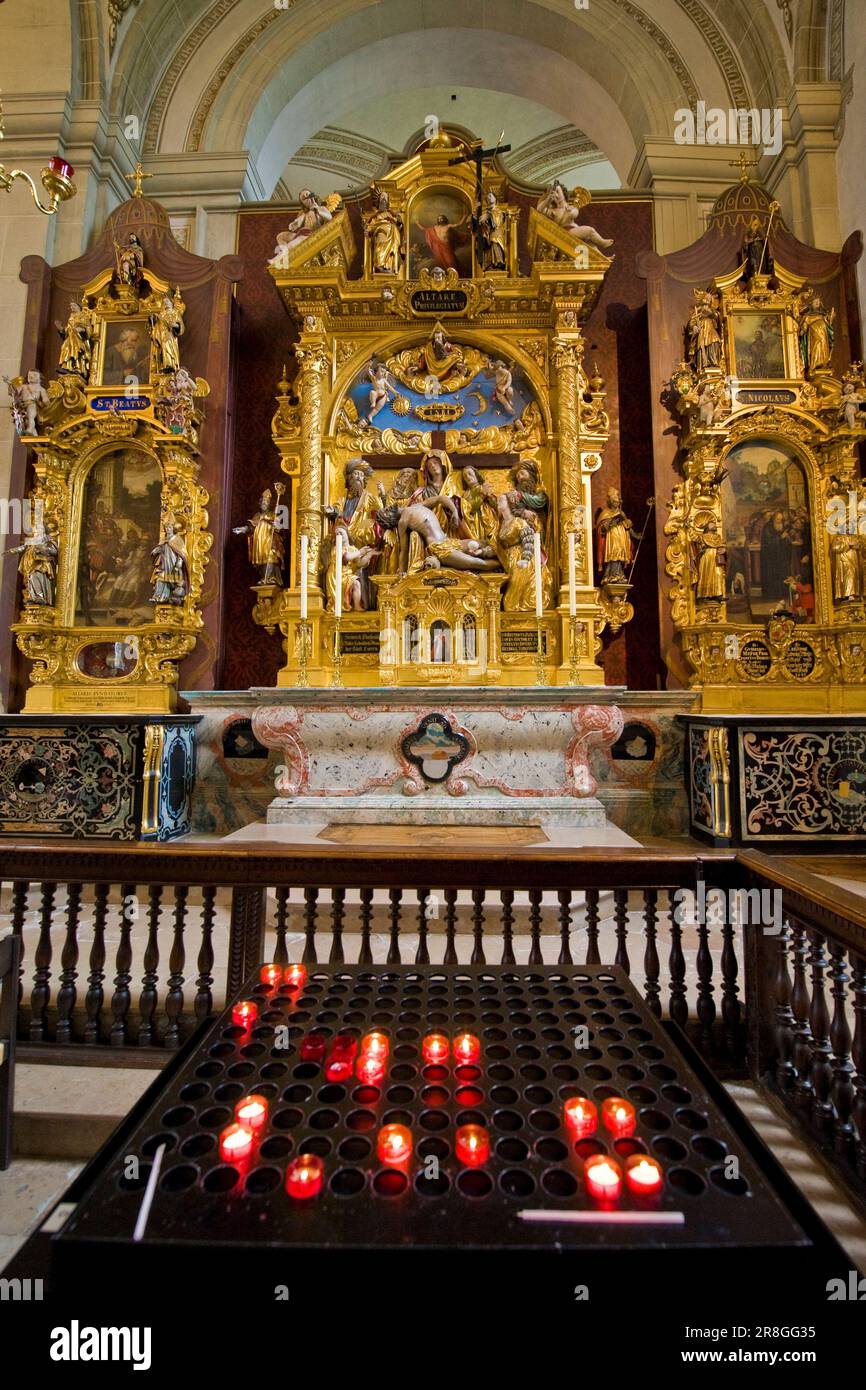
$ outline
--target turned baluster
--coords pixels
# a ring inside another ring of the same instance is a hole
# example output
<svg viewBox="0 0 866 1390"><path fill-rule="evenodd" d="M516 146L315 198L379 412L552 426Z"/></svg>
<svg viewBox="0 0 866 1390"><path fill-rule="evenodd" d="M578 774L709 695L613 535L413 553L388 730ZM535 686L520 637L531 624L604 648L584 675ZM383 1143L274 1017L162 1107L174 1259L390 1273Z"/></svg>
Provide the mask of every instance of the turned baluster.
<svg viewBox="0 0 866 1390"><path fill-rule="evenodd" d="M167 1025L163 1042L167 1048L176 1049L180 1043L180 1017L182 1012L184 999L183 990L184 980L183 969L185 960L184 930L187 907L188 887L184 885L176 885L175 892L174 931L169 962L169 973L165 1003L165 1010Z"/></svg>
<svg viewBox="0 0 866 1390"><path fill-rule="evenodd" d="M109 884L98 883L95 887L94 902L94 934L89 959L88 988L85 999L85 1007L87 1018L84 1034L84 1043L95 1044L99 1041L101 1015L104 1002L104 967L106 958L105 941L105 929L109 889Z"/></svg>
<svg viewBox="0 0 866 1390"><path fill-rule="evenodd" d="M401 957L399 940L402 892L400 888L393 888L389 890L390 912L390 923L389 946L386 960L387 964L401 964Z"/></svg>
<svg viewBox="0 0 866 1390"><path fill-rule="evenodd" d="M473 922L473 949L471 957L471 965L482 965L486 963L483 940L485 889L475 887L472 891L473 910L472 914Z"/></svg>
<svg viewBox="0 0 866 1390"><path fill-rule="evenodd" d="M317 905L319 890L317 886L309 886L304 889L305 906L304 910L305 930L305 941L302 959L304 963L317 963L317 956L315 938L317 915Z"/></svg>
<svg viewBox="0 0 866 1390"><path fill-rule="evenodd" d="M852 954L854 994L854 1037L852 1047L852 1057L855 1069L855 1095L852 1111L852 1117L857 1136L856 1153L856 1164L858 1175L866 1180L866 957Z"/></svg>
<svg viewBox="0 0 866 1390"><path fill-rule="evenodd" d="M44 1041L47 1022L47 1007L50 995L51 964L52 956L51 929L56 883L44 882L42 886L40 917L40 932L34 956L34 973L31 997L30 1042Z"/></svg>
<svg viewBox="0 0 866 1390"><path fill-rule="evenodd" d="M115 960L116 974L114 980L114 991L111 1002L113 1020L110 1031L110 1042L112 1046L124 1046L126 1039L131 998L130 990L132 957L131 938L131 925L137 914L138 902L134 885L124 884L121 888L120 935Z"/></svg>
<svg viewBox="0 0 866 1390"><path fill-rule="evenodd" d="M276 941L273 958L274 963L285 966L288 962L287 938L289 888L285 886L278 886L276 890L276 914L275 929Z"/></svg>
<svg viewBox="0 0 866 1390"><path fill-rule="evenodd" d="M697 1013L700 1044L705 1053L709 1054L713 1049L713 1026L716 1015L716 1006L713 998L714 988L712 983L713 973L713 965L709 942L709 927L707 921L697 922L698 938L698 949L696 957L697 991Z"/></svg>
<svg viewBox="0 0 866 1390"><path fill-rule="evenodd" d="M362 965L368 965L372 963L373 959L371 947L371 926L373 895L374 890L368 887L360 888L360 910L361 938L358 961Z"/></svg>
<svg viewBox="0 0 866 1390"><path fill-rule="evenodd" d="M587 944L585 960L585 965L597 965L601 963L598 944L599 940L599 893L597 889L588 888L585 895L585 905L587 936Z"/></svg>
<svg viewBox="0 0 866 1390"><path fill-rule="evenodd" d="M155 884L150 886L148 896L148 933L143 956L144 972L142 978L142 986L139 1002L140 1021L138 1035L138 1046L151 1046L154 1042L154 1019L158 998L159 943L158 938L162 885Z"/></svg>
<svg viewBox="0 0 866 1390"><path fill-rule="evenodd" d="M790 1089L794 1084L796 1072L792 1059L793 1052L795 1019L791 1006L792 987L789 966L789 945L790 935L788 921L783 921L781 929L776 939L776 964L774 982L775 1013L776 1021L775 1034L777 1055L775 1072L777 1084L783 1089Z"/></svg>
<svg viewBox="0 0 866 1390"><path fill-rule="evenodd" d="M430 888L417 888L416 893L418 905L419 940L415 956L415 964L429 964L429 956L427 940L428 936L428 903L430 896Z"/></svg>
<svg viewBox="0 0 866 1390"><path fill-rule="evenodd" d="M794 1031L792 1058L796 1078L794 1091L796 1104L804 1110L811 1108L812 1098L811 1069L811 1036L809 1025L810 998L807 974L807 944L805 928L795 920L792 924L793 946L793 985L791 995L791 1006L794 1019Z"/></svg>
<svg viewBox="0 0 866 1390"><path fill-rule="evenodd" d="M722 1019L727 1053L730 1058L739 1059L741 1049L740 1036L741 1005L738 995L738 964L735 946L735 926L727 919L722 926L723 945L720 963L722 979Z"/></svg>
<svg viewBox="0 0 866 1390"><path fill-rule="evenodd" d="M445 965L458 964L458 959L456 948L456 912L457 890L453 888L446 888L444 892L446 907L445 923L446 933L446 946L443 961Z"/></svg>
<svg viewBox="0 0 866 1390"><path fill-rule="evenodd" d="M530 929L530 949L528 960L528 965L543 965L543 960L541 945L541 928L542 914L541 910L542 896L542 889L532 887L529 891L530 911L529 915Z"/></svg>
<svg viewBox="0 0 866 1390"><path fill-rule="evenodd" d="M835 1117L834 1122L834 1146L837 1153L850 1158L853 1151L854 1129L851 1117L854 1097L853 1065L850 1057L852 1037L847 1017L848 972L844 945L831 940L829 947L831 961L829 971L831 982L831 993L834 1004L829 1036L832 1053L832 1080L830 1094Z"/></svg>
<svg viewBox="0 0 866 1390"><path fill-rule="evenodd" d="M661 1016L660 987L660 965L657 947L657 889L645 889L643 894L644 903L645 936L644 967L645 983L644 992L647 1005L656 1018Z"/></svg>
<svg viewBox="0 0 866 1390"><path fill-rule="evenodd" d="M682 947L682 927L679 915L681 910L679 890L670 890L670 900L671 928L671 947L669 957L670 990L669 1009L670 1018L681 1028L685 1029L688 1019L688 1007L685 982L686 974L686 962Z"/></svg>
<svg viewBox="0 0 866 1390"><path fill-rule="evenodd" d="M18 880L13 885L11 920L12 934L20 939L19 973L17 995L19 1010L23 999L24 956L23 926L27 907L27 899L29 888L29 882Z"/></svg>
<svg viewBox="0 0 866 1390"><path fill-rule="evenodd" d="M76 985L79 950L77 935L82 889L82 884L68 884L66 909L67 919L67 929L61 955L60 985L57 997L57 1017L56 1040L59 1044L71 1042L71 1017L77 994Z"/></svg>
<svg viewBox="0 0 866 1390"><path fill-rule="evenodd" d="M630 961L627 947L628 925L628 890L620 888L614 890L614 918L615 924L616 948L614 964L623 969L628 976L630 972Z"/></svg>
<svg viewBox="0 0 866 1390"><path fill-rule="evenodd" d="M827 959L824 950L824 937L818 930L810 929L808 934L811 945L810 961L811 971L811 1004L809 1018L811 1037L811 1064L810 1073L813 1095L811 1116L813 1123L822 1130L832 1125L833 1113L829 1096L832 1077L831 1054L829 1039L829 1015L825 995L824 982Z"/></svg>
<svg viewBox="0 0 866 1390"><path fill-rule="evenodd" d="M503 944L501 958L501 964L506 965L516 964L513 950L514 898L514 889L502 889L499 894L502 905L502 936Z"/></svg>
<svg viewBox="0 0 866 1390"><path fill-rule="evenodd" d="M329 964L344 964L343 940L342 940L345 911L345 891L343 887L338 886L331 889L332 942L329 957Z"/></svg>
<svg viewBox="0 0 866 1390"><path fill-rule="evenodd" d="M196 1020L200 1022L212 1012L213 1006L212 986L213 980L212 972L214 961L214 953L212 939L215 905L216 888L212 886L204 886L202 896L202 938L197 963L198 972L194 1010Z"/></svg>
<svg viewBox="0 0 866 1390"><path fill-rule="evenodd" d="M558 890L560 930L561 945L557 963L561 965L572 965L573 961L570 946L571 912L571 891L567 889Z"/></svg>

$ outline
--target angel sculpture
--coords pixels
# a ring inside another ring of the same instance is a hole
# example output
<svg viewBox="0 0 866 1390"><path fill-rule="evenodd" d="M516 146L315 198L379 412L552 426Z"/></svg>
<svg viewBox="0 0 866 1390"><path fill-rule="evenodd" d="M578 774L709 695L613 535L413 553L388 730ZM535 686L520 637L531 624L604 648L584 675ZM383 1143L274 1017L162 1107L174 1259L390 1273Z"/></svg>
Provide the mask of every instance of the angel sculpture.
<svg viewBox="0 0 866 1390"><path fill-rule="evenodd" d="M580 212L591 200L591 194L585 189L576 187L571 196L571 201L562 183L556 179L537 203L537 210L555 222L571 235L574 239L589 243L604 252L613 245L613 240L602 236L593 226L580 223Z"/></svg>
<svg viewBox="0 0 866 1390"><path fill-rule="evenodd" d="M342 199L336 194L331 194L323 201L309 189L301 189L299 196L302 210L292 221L286 230L278 234L275 252L267 264L277 268L286 268L288 253L320 228L332 220L335 211L339 209Z"/></svg>
<svg viewBox="0 0 866 1390"><path fill-rule="evenodd" d="M37 411L40 407L48 405L50 398L44 386L41 372L31 369L25 378L20 376L11 379L7 376L2 377L8 387L12 400L11 408L15 430L19 436L36 436L39 432Z"/></svg>

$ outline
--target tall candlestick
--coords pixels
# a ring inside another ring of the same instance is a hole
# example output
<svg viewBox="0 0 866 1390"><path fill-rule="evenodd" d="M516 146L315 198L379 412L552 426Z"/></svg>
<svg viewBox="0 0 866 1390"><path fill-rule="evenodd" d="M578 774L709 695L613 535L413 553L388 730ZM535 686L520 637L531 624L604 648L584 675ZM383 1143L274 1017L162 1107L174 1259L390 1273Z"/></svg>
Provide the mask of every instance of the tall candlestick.
<svg viewBox="0 0 866 1390"><path fill-rule="evenodd" d="M576 616L576 558L575 535L574 531L568 531L568 572L569 594L569 614L572 619Z"/></svg>
<svg viewBox="0 0 866 1390"><path fill-rule="evenodd" d="M542 599L542 577L541 554L541 538L539 532L535 531L533 537L533 551L535 598L535 609L536 617L540 618L543 612Z"/></svg>
<svg viewBox="0 0 866 1390"><path fill-rule="evenodd" d="M335 618L340 619L342 615L343 583L343 532L339 529L336 533L335 588Z"/></svg>
<svg viewBox="0 0 866 1390"><path fill-rule="evenodd" d="M300 617L302 621L306 621L308 617L308 564L309 536L305 533L300 536Z"/></svg>

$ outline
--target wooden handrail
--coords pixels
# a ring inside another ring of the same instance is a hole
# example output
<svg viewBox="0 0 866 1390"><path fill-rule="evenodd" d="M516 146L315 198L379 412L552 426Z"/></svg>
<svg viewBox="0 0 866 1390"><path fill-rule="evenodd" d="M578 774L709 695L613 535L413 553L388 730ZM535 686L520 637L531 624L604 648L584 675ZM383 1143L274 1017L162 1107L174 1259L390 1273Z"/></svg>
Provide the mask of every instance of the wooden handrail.
<svg viewBox="0 0 866 1390"><path fill-rule="evenodd" d="M13 880L101 883L125 882L249 887L270 886L416 887L421 881L427 887L556 888L676 887L693 885L700 865L712 863L712 875L727 875L737 859L730 851L687 852L638 848L596 849L508 846L479 850L473 847L437 847L423 860L417 849L369 846L342 847L331 844L276 845L268 842L151 845L133 844L93 845L66 840L57 842L7 841L0 846L0 879Z"/></svg>
<svg viewBox="0 0 866 1390"><path fill-rule="evenodd" d="M852 892L787 860L755 851L744 851L737 854L737 864L763 880L782 889L787 910L806 922L819 926L862 954L866 951L866 897Z"/></svg>

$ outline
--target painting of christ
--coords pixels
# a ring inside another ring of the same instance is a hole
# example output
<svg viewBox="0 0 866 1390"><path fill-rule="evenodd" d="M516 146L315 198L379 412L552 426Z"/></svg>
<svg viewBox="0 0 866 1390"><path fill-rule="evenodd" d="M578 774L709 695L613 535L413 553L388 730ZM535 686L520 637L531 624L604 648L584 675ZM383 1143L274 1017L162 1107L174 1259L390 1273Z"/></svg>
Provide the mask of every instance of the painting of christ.
<svg viewBox="0 0 866 1390"><path fill-rule="evenodd" d="M456 269L461 278L471 275L471 245L470 208L456 193L435 190L425 192L413 203L410 214L410 276L415 279L422 269Z"/></svg>

